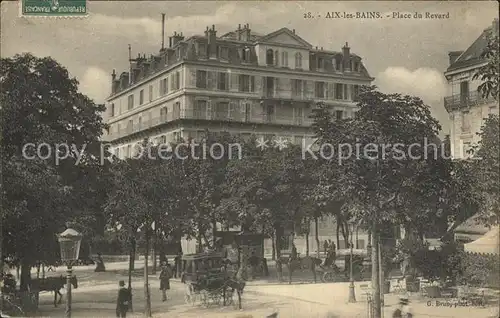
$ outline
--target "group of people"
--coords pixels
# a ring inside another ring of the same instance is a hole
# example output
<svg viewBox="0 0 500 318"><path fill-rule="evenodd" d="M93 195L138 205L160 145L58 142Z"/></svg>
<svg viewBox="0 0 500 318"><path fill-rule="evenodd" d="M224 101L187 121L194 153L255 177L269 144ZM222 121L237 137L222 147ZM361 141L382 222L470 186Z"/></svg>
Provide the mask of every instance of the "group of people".
<svg viewBox="0 0 500 318"><path fill-rule="evenodd" d="M116 317L125 317L130 308L132 297L130 287L128 288L125 287L125 283L122 279L119 282L119 288L117 300ZM167 292L170 288L170 279L174 276L174 272L171 266L167 261L162 261L161 271L159 276L160 284L160 289L162 296L162 300L164 303L167 299Z"/></svg>

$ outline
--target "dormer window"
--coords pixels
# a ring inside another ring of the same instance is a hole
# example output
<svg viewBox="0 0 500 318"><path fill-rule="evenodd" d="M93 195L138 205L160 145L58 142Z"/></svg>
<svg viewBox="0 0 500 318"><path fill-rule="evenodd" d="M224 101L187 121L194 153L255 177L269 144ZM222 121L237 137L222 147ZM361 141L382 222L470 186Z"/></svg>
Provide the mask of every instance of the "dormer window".
<svg viewBox="0 0 500 318"><path fill-rule="evenodd" d="M198 52L197 52L199 57L206 58L207 54L207 47L205 43L198 43Z"/></svg>
<svg viewBox="0 0 500 318"><path fill-rule="evenodd" d="M229 60L229 51L228 47L220 47L220 58L224 60Z"/></svg>
<svg viewBox="0 0 500 318"><path fill-rule="evenodd" d="M302 68L302 56L300 52L297 52L295 55L295 68Z"/></svg>
<svg viewBox="0 0 500 318"><path fill-rule="evenodd" d="M250 52L250 48L246 47L246 48L241 49L241 58L242 62L250 63L251 58L249 57L251 56Z"/></svg>
<svg viewBox="0 0 500 318"><path fill-rule="evenodd" d="M342 61L342 60L338 55L335 59L335 68L337 71L341 71Z"/></svg>
<svg viewBox="0 0 500 318"><path fill-rule="evenodd" d="M266 64L269 65L274 65L274 53L272 49L268 49L266 52Z"/></svg>
<svg viewBox="0 0 500 318"><path fill-rule="evenodd" d="M320 69L324 69L324 59L322 58L318 58L317 63L317 68Z"/></svg>

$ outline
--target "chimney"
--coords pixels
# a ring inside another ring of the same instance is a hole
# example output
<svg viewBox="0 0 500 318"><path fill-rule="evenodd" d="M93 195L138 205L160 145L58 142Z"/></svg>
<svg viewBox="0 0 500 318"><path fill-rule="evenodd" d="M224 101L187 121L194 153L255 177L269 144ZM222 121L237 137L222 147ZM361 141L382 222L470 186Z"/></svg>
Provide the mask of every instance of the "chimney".
<svg viewBox="0 0 500 318"><path fill-rule="evenodd" d="M241 38L241 24L238 24L238 28L236 34L237 32L237 40L239 40L240 42Z"/></svg>
<svg viewBox="0 0 500 318"><path fill-rule="evenodd" d="M217 57L217 50L216 35L217 31L215 29L215 25L212 25L212 29L209 29L208 32L208 40L209 58L212 59L216 59Z"/></svg>
<svg viewBox="0 0 500 318"><path fill-rule="evenodd" d="M178 34L174 31L173 37L172 35L170 38L170 48L174 47L176 44L183 40L184 40L184 35L183 37L182 33Z"/></svg>
<svg viewBox="0 0 500 318"><path fill-rule="evenodd" d="M111 75L112 77L112 83L111 81L112 87L112 94L116 93L119 87L120 82L116 80L116 72L114 68L113 71Z"/></svg>
<svg viewBox="0 0 500 318"><path fill-rule="evenodd" d="M452 65L463 52L464 51L451 51L453 52L449 52L449 64Z"/></svg>
<svg viewBox="0 0 500 318"><path fill-rule="evenodd" d="M343 69L347 71L350 71L351 65L350 49L347 42L346 42L345 46L342 48L343 56Z"/></svg>
<svg viewBox="0 0 500 318"><path fill-rule="evenodd" d="M251 31L249 27L249 24L246 24L246 32L245 30L246 36L246 41L250 41L251 39Z"/></svg>
<svg viewBox="0 0 500 318"><path fill-rule="evenodd" d="M498 36L499 34L499 19L497 18L495 18L492 23L492 36Z"/></svg>
<svg viewBox="0 0 500 318"><path fill-rule="evenodd" d="M162 33L161 46L161 50L164 50L165 47L164 46L165 30L165 13L162 13Z"/></svg>
<svg viewBox="0 0 500 318"><path fill-rule="evenodd" d="M292 30L293 34L297 33L295 31L295 29Z"/></svg>

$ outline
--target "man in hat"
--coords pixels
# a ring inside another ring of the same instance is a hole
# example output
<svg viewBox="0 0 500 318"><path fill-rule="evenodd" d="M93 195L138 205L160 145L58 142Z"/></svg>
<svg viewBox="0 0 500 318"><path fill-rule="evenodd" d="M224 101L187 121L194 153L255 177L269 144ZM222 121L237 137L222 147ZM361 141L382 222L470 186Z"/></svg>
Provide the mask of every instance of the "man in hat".
<svg viewBox="0 0 500 318"><path fill-rule="evenodd" d="M399 303L398 307L394 312L392 317L395 318L412 318L413 316L410 305L409 304L409 299L406 297L401 297Z"/></svg>
<svg viewBox="0 0 500 318"><path fill-rule="evenodd" d="M125 282L122 280L120 280L119 283L120 288L118 292L117 304L116 311L116 317L119 318L121 317L124 318L126 317L127 310L128 311L131 299L131 295L129 289L125 288Z"/></svg>
<svg viewBox="0 0 500 318"><path fill-rule="evenodd" d="M160 289L162 293L162 300L163 302L167 300L167 296L166 291L170 289L170 280L172 277L172 270L170 266L167 261L162 262L162 267L159 278L160 280Z"/></svg>

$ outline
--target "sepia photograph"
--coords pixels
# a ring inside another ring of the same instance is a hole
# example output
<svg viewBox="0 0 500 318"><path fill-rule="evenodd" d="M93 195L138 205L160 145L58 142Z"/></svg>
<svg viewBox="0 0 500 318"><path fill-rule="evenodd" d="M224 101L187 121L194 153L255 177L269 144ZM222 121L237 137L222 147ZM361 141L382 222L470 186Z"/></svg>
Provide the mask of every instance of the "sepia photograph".
<svg viewBox="0 0 500 318"><path fill-rule="evenodd" d="M0 317L105 318L123 317L170 318L500 318L500 238L499 3L495 1L275 1L10 0L0 2L0 168Z"/></svg>

